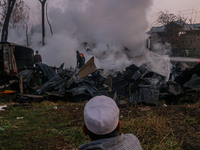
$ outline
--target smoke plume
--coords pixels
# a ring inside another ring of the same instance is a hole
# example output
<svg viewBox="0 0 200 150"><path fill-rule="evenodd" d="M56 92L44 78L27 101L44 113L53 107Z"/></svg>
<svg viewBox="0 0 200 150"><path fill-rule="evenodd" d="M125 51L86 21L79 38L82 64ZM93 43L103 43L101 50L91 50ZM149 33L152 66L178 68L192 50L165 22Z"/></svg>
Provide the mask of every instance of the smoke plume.
<svg viewBox="0 0 200 150"><path fill-rule="evenodd" d="M29 43L32 48L39 51L43 58L44 63L49 65L58 67L64 62L66 68L76 66L76 50L78 50L85 54L87 61L91 56L95 56L95 62L98 68L120 70L125 69L128 65L133 64L140 65L147 62L149 63L149 69L164 75L168 75L169 68L165 64L170 60L165 57L159 57L159 55L155 55L146 50L146 30L148 26L147 17L147 13L150 6L151 6L152 0L77 0L65 0L47 1L48 10L47 14L53 30L53 35L51 35L48 25L46 21L46 31L45 46L41 46L42 35L41 34L41 5L39 1L25 1L29 7L31 12L30 21L28 22L29 28ZM9 41L26 45L25 33L24 29L20 28L16 29L9 29ZM83 47L82 43L87 42L88 44ZM89 47L90 51L86 51L87 47Z"/></svg>
<svg viewBox="0 0 200 150"><path fill-rule="evenodd" d="M130 58L144 53L146 36L145 32L148 25L146 14L148 9L151 5L151 0L99 0L63 0L49 1L47 0L48 12L47 14L53 30L53 35L50 34L49 26L46 21L46 33L45 46L41 46L41 5L39 1L25 1L30 8L31 13L29 25L29 34L30 46L35 50L39 50L45 63L54 66L58 66L64 62L66 67L75 67L76 63L76 55L75 51L79 50L85 54L87 60L94 54L96 58L96 62L99 68L104 68L104 67L116 69L121 69L129 64L133 63ZM9 39L14 42L20 42L20 44L25 44L25 32L23 31L23 35L14 38L15 32L10 31L9 34ZM87 42L91 50L90 52L86 52L84 47L80 47L82 42Z"/></svg>

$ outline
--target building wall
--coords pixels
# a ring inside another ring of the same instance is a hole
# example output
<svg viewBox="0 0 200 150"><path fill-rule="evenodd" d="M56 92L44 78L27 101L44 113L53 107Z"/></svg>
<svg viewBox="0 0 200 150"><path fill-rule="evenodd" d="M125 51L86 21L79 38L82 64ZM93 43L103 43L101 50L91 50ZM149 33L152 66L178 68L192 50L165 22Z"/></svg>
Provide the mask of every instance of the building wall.
<svg viewBox="0 0 200 150"><path fill-rule="evenodd" d="M198 30L192 30L184 31L184 30L182 27L173 25L169 25L168 29L166 32L162 32L156 33L151 34L150 38L151 44L150 49L154 50L153 49L153 44L157 43L161 43L163 44L167 42L171 44L172 48L172 56L190 57L199 58L200 56L200 31Z"/></svg>

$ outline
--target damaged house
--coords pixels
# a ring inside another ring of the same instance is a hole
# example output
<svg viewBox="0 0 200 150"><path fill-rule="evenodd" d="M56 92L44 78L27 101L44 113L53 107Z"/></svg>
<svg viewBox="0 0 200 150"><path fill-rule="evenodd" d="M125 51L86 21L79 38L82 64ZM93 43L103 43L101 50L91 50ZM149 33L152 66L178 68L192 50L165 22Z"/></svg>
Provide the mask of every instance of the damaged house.
<svg viewBox="0 0 200 150"><path fill-rule="evenodd" d="M21 45L13 43L7 42L0 42L0 76L3 77L11 77L16 75L19 71L25 67L33 67L34 60L33 55L34 57L34 52L31 48Z"/></svg>
<svg viewBox="0 0 200 150"><path fill-rule="evenodd" d="M200 23L198 24L188 24L183 21L173 21L165 25L157 27L152 27L150 31L148 32L150 44L148 45L149 49L153 51L154 47L153 46L154 44L159 43L165 44L166 42L171 44L172 48L172 56L178 57L176 56L184 57L188 57L199 58L200 56L200 43L199 45L200 39Z"/></svg>

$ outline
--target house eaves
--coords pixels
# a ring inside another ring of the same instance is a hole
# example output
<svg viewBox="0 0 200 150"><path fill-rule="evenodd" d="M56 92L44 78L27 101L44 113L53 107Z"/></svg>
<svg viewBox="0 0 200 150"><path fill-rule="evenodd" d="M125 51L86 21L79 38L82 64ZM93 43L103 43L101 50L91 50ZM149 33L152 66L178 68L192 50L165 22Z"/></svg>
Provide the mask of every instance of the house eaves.
<svg viewBox="0 0 200 150"><path fill-rule="evenodd" d="M161 33L166 32L166 27L165 26L161 26L159 27L152 27L150 31L147 32L148 35L150 35L154 33Z"/></svg>

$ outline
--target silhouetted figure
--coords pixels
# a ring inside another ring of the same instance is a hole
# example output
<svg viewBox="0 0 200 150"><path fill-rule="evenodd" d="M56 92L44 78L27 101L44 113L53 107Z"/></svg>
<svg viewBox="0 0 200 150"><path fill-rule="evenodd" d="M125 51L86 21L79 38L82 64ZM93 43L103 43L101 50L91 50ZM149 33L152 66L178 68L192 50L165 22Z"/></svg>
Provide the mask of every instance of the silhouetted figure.
<svg viewBox="0 0 200 150"><path fill-rule="evenodd" d="M78 51L76 51L77 55L77 67L80 69L85 63L85 58L83 54Z"/></svg>
<svg viewBox="0 0 200 150"><path fill-rule="evenodd" d="M42 62L42 58L38 51L36 51L36 54L34 56L34 64L38 64L38 63Z"/></svg>

